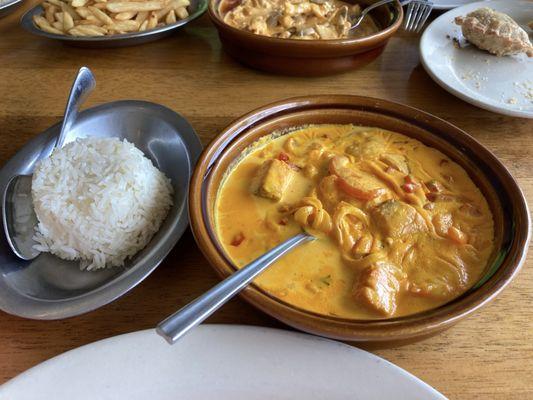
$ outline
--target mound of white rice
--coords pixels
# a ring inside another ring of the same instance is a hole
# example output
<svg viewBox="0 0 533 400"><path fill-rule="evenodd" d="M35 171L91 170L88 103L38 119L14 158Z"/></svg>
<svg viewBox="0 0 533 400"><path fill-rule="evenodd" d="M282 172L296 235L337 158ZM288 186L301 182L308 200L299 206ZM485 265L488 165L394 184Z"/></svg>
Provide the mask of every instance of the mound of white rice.
<svg viewBox="0 0 533 400"><path fill-rule="evenodd" d="M89 270L122 265L127 257L131 257L144 247L159 229L173 203L172 198L173 189L168 178L161 172L131 143L114 138L88 138L75 141L55 150L50 157L41 161L35 169L32 182L32 194L35 211L39 221L34 238L39 244L35 246L39 251L52 253L64 259L80 261L80 266Z"/></svg>

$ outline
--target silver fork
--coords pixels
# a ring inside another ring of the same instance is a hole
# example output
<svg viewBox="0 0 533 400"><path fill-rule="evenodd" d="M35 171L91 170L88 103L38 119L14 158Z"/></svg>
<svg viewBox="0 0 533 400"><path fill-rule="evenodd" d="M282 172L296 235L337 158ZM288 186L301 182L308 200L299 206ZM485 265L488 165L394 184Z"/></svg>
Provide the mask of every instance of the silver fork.
<svg viewBox="0 0 533 400"><path fill-rule="evenodd" d="M403 6L408 3L406 14L405 14L403 27L405 31L410 32L420 32L431 12L433 7L433 2L426 0L413 0L411 1L405 1L401 2Z"/></svg>

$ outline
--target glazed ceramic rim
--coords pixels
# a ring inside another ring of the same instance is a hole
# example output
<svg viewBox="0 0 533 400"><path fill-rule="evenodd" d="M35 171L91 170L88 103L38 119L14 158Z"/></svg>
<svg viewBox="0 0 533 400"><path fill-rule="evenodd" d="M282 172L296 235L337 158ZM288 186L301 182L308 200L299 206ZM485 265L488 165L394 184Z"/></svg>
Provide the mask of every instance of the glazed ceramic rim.
<svg viewBox="0 0 533 400"><path fill-rule="evenodd" d="M370 44L377 39L380 42L385 40L393 34L401 25L404 16L402 7L399 0L395 0L391 5L395 5L394 12L395 10L393 22L385 28L371 35L358 38L306 40L276 38L252 33L231 26L225 23L220 17L218 12L215 8L215 4L218 5L221 0L209 0L208 9L208 14L211 19L219 29L226 29L235 34L252 39L261 40L266 43L282 45L289 44L304 47L313 47L318 44L329 45L359 45Z"/></svg>
<svg viewBox="0 0 533 400"><path fill-rule="evenodd" d="M205 148L193 173L189 190L189 213L192 232L202 252L220 277L225 279L235 269L209 232L214 230L210 225L205 208L206 185L212 173L217 167L217 161L233 142L249 129L281 115L290 115L301 111L344 108L367 111L386 116L392 116L413 125L417 125L428 131L444 131L449 135L448 139L468 145L492 170L498 172L498 182L505 180L510 189L505 195L514 198L513 211L515 227L509 249L495 272L479 287L442 306L421 313L397 318L377 320L358 320L327 316L293 306L267 293L252 283L240 295L254 306L281 321L305 331L337 339L356 341L385 341L406 340L429 335L444 329L478 309L496 297L516 276L525 260L530 236L530 218L526 200L516 181L502 163L487 149L468 134L446 121L417 109L385 100L359 96L341 95L318 95L292 98L272 103L254 110L231 123ZM455 142L451 144L462 153ZM483 170L481 175L488 176Z"/></svg>

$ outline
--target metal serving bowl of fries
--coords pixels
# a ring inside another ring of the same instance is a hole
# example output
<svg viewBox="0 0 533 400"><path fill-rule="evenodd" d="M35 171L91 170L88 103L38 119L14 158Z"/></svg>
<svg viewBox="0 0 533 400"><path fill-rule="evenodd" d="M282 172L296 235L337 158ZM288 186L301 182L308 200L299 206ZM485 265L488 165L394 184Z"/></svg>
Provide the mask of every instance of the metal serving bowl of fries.
<svg viewBox="0 0 533 400"><path fill-rule="evenodd" d="M207 9L208 0L137 0L133 1L119 0L47 0L24 14L21 20L22 27L34 34L48 38L58 40L75 46L92 47L115 47L135 45L153 41L169 35L174 31L202 15Z"/></svg>

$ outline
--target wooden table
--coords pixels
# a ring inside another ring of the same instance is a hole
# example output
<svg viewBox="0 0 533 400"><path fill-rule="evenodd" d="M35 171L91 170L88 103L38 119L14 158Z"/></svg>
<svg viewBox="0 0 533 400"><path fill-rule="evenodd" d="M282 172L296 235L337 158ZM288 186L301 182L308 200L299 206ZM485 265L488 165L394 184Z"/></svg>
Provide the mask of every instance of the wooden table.
<svg viewBox="0 0 533 400"><path fill-rule="evenodd" d="M99 85L89 100L88 106L121 99L141 99L163 104L183 114L193 125L205 144L235 117L267 103L292 96L325 93L352 94L380 97L417 107L447 120L470 133L495 152L519 181L529 200L533 199L533 121L502 116L479 109L453 97L433 82L420 65L418 53L418 36L402 34L391 41L385 53L377 60L360 70L332 77L310 79L274 76L253 71L238 64L223 53L215 31L206 17L172 37L153 43L131 48L94 50L73 48L32 36L18 26L19 17L32 5L27 4L15 14L0 20L0 162L5 163L28 140L60 119L71 82L78 67L87 64L95 73ZM533 261L530 256L517 280L491 304L447 332L419 343L374 352L421 378L449 397L462 399L487 398L533 399ZM165 262L147 279L134 290L113 303L86 315L61 321L31 321L0 313L0 384L44 360L76 347L118 334L154 327L156 323L216 283L217 278L197 248L191 234L188 230ZM289 329L238 299L234 299L207 322L270 326Z"/></svg>

